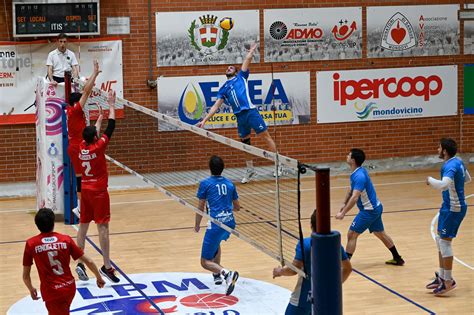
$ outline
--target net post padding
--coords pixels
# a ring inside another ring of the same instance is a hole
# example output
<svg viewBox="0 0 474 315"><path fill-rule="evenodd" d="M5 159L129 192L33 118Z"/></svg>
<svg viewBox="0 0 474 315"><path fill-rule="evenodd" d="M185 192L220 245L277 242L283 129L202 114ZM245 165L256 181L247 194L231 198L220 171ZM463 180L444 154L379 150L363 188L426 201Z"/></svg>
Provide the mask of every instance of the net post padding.
<svg viewBox="0 0 474 315"><path fill-rule="evenodd" d="M319 234L328 234L331 232L330 221L330 172L329 168L316 168L316 198L317 220L316 232Z"/></svg>

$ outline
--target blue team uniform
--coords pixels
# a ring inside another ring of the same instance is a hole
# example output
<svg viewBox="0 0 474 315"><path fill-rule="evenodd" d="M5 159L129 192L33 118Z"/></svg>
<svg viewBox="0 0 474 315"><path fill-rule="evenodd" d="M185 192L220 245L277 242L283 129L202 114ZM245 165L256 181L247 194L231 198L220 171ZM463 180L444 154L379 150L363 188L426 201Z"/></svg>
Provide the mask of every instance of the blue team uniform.
<svg viewBox="0 0 474 315"><path fill-rule="evenodd" d="M225 104L231 106L234 113L237 119L239 137L244 138L250 134L253 128L257 134L267 130L267 126L258 111L252 103L249 94L248 83L249 71L241 71L231 79L227 80L223 86L219 90L217 94L217 99L223 99Z"/></svg>
<svg viewBox="0 0 474 315"><path fill-rule="evenodd" d="M383 211L383 207L381 203L378 199L374 188L368 173L366 169L362 167L358 167L351 175L350 180L351 190L357 190L361 192L361 194L357 201L357 206L360 210L352 222L350 229L358 233L363 233L367 228L371 232L380 232L384 231L384 228L381 216Z"/></svg>
<svg viewBox="0 0 474 315"><path fill-rule="evenodd" d="M202 181L201 182L197 194L197 198L207 200L210 216L219 221L232 228L235 228L235 220L233 214L233 201L239 199L235 185L229 180L222 176L211 176ZM204 237L201 256L207 260L211 260L216 256L221 241L229 239L230 233L221 228L215 224L209 224Z"/></svg>
<svg viewBox="0 0 474 315"><path fill-rule="evenodd" d="M439 212L438 225L438 232L441 238L452 238L456 237L459 227L467 212L467 205L465 200L464 187L466 172L463 162L458 157L453 157L444 163L441 169L441 178L445 177L449 177L452 181L448 188L442 192L443 202Z"/></svg>
<svg viewBox="0 0 474 315"><path fill-rule="evenodd" d="M311 313L310 290L311 292L311 237L303 239L305 257L304 258L301 250L300 241L297 245L295 251L296 253L294 259L304 262L305 269L307 272L307 278L299 277L295 289L291 294L290 301L285 312L285 315L297 315L306 314L310 315ZM343 261L349 259L343 247L341 245L341 260Z"/></svg>

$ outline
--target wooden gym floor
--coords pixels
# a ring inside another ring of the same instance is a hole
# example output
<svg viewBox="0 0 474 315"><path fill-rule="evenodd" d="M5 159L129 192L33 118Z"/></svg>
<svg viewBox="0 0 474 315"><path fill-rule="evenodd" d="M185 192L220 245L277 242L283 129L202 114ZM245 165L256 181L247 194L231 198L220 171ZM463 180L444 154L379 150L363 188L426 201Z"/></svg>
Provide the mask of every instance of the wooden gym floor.
<svg viewBox="0 0 474 315"><path fill-rule="evenodd" d="M453 274L458 284L457 288L444 297L435 297L424 287L432 278L437 266L437 250L430 231L441 202L441 193L425 185L425 176L439 177L439 169L406 173L372 174L378 195L384 206L383 219L386 231L393 239L406 264L402 267L384 265L384 261L390 258L390 254L379 240L365 232L359 239L352 263L354 271L343 287L344 293L344 314L474 314L474 183L466 184L466 196L471 196L468 200L469 208L458 235L453 244L454 253L458 261L454 262ZM111 232L111 258L126 274L161 272L203 272L199 262L200 252L204 228L199 234L193 233L194 213L156 190L111 192L112 211ZM10 306L29 294L21 279L24 240L38 233L33 221L35 202L33 198L0 200L0 313L5 314ZM256 279L275 284L292 290L296 282L296 277L287 277L272 279L272 270L278 263L239 239L232 237L223 247L222 264L228 268L238 270L243 277ZM303 179L302 203L305 231L309 236L309 216L315 205L314 181ZM333 215L341 204L348 185L348 176L331 178L331 202ZM340 231L345 246L347 230L358 209L353 209L343 221L332 220L332 229ZM74 236L77 232L71 227L57 222L56 231ZM93 247L87 244L86 251L100 266L103 260ZM91 241L98 245L97 232L92 225L89 232ZM33 267L32 277L35 284L39 289L37 273ZM474 175L474 168L470 165L470 173Z"/></svg>

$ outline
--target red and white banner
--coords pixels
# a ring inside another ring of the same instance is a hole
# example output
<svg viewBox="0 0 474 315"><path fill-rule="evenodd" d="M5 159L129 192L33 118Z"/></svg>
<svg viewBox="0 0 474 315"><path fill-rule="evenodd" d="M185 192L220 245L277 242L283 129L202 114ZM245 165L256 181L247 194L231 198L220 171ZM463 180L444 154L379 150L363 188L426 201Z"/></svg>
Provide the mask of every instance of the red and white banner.
<svg viewBox="0 0 474 315"><path fill-rule="evenodd" d="M391 119L415 118L457 115L457 93L458 89L457 74L457 65L450 66L401 68L345 71L331 71L317 72L316 76L317 84L317 123L325 123L359 121Z"/></svg>
<svg viewBox="0 0 474 315"><path fill-rule="evenodd" d="M47 73L46 60L49 52L56 49L56 43L49 43L45 41L36 41L34 42L0 42L0 124L34 123L35 106L31 106L35 100L36 77L45 77ZM110 39L94 39L77 41L70 40L67 47L75 53L80 65L80 77L87 77L93 72L93 59L98 59L102 72L96 80L96 87L106 90L114 89L119 97L123 97L122 50L122 40ZM89 100L89 104L97 103L93 96Z"/></svg>

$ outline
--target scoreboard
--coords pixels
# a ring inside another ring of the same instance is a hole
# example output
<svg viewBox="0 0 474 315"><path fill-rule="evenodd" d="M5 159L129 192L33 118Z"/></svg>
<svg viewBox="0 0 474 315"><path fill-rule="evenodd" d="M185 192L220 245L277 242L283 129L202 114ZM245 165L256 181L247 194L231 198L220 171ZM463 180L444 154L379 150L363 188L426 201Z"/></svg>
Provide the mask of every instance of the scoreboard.
<svg viewBox="0 0 474 315"><path fill-rule="evenodd" d="M100 35L99 0L91 0L89 1L77 1L73 3L67 2L57 3L47 2L49 3L31 2L13 2L13 19L14 37L26 37L53 36L63 32L69 35Z"/></svg>

